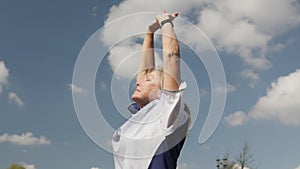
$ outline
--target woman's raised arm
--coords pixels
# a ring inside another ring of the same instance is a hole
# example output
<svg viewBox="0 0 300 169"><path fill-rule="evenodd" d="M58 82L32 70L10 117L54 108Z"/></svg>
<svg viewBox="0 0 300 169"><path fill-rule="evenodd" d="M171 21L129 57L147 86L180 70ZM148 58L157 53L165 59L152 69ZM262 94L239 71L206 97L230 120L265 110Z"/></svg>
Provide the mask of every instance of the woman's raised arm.
<svg viewBox="0 0 300 169"><path fill-rule="evenodd" d="M180 73L180 54L178 41L174 30L172 21L177 17L178 13L170 14L169 14L164 11L162 14L157 16L156 18L158 22L159 22L161 26L162 36L163 58L164 78L163 89L167 90L174 91L178 90L181 82Z"/></svg>
<svg viewBox="0 0 300 169"><path fill-rule="evenodd" d="M153 23L148 26L147 31L144 38L142 49L142 53L139 64L137 76L137 81L143 80L148 71L154 69L155 67L154 52L153 47L154 49L154 32L160 28L159 23L155 20Z"/></svg>

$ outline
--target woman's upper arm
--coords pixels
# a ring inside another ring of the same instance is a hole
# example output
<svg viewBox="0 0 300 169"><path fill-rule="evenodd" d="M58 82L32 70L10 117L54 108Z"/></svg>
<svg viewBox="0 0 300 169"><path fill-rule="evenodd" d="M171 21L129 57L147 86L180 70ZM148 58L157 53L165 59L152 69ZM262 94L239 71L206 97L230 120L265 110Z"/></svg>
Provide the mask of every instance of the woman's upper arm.
<svg viewBox="0 0 300 169"><path fill-rule="evenodd" d="M180 64L180 57L177 55L170 53L164 57L164 78L163 89L171 91L177 91L179 88L181 82Z"/></svg>

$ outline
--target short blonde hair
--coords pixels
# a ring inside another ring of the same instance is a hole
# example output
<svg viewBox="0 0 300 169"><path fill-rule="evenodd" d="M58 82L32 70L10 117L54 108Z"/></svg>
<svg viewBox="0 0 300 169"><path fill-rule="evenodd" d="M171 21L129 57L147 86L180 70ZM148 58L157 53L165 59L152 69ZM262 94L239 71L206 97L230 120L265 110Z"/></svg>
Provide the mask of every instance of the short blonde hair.
<svg viewBox="0 0 300 169"><path fill-rule="evenodd" d="M163 69L155 69L152 71L156 71L159 79L159 86L161 90L163 87L164 80L163 75L164 77L164 73Z"/></svg>

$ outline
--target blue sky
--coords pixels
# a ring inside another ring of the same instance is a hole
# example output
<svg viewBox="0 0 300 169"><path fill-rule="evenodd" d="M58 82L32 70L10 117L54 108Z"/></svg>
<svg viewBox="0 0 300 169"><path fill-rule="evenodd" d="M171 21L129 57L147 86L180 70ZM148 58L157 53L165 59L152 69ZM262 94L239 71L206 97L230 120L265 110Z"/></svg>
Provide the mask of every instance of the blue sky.
<svg viewBox="0 0 300 169"><path fill-rule="evenodd" d="M222 120L213 134L205 143L199 144L198 138L209 109L211 96L210 77L203 63L191 49L205 47L207 40L200 39L182 22L175 23L175 29L181 38L182 57L195 78L183 76L189 85L186 93L187 103L193 110L195 119L179 161L179 169L215 168L215 158L229 152L230 160L234 159L246 140L254 153L255 161L259 168L282 169L299 169L300 161L299 135L300 123L300 70L299 48L300 44L300 10L299 1L244 0L208 1L171 1L105 0L71 1L5 0L0 2L0 154L0 168L6 168L12 163L23 164L28 169L62 169L66 168L83 169L113 169L113 155L104 150L91 139L83 129L77 117L72 98L72 88L74 94L81 94L89 91L78 84L72 84L73 72L78 57L89 57L81 52L90 41L96 41L91 48L91 53L106 53L97 70L95 81L95 87L97 102L106 120L114 128L120 125L128 114L124 107L130 101L128 95L133 88L130 76L136 65L135 56L128 60L131 64L124 64L116 69L122 59L120 54L129 54L139 49L141 41L134 33L142 33L149 18L156 15L149 13L143 16L144 20L138 22L129 17L129 21L123 20L107 27L103 26L118 18L139 12L158 12L163 9L179 12L181 19L191 22L203 32L212 42L218 53L223 66L227 82L227 95ZM115 80L125 100L116 104L113 99L118 91L111 92ZM109 132L102 128L96 129L108 147ZM195 90L199 90L201 102L196 100L193 94ZM133 35L125 40L123 36L129 33ZM155 45L159 47L161 42L157 41ZM107 53L110 46L114 47ZM87 60L88 67L91 60ZM196 101L200 107L198 111Z"/></svg>

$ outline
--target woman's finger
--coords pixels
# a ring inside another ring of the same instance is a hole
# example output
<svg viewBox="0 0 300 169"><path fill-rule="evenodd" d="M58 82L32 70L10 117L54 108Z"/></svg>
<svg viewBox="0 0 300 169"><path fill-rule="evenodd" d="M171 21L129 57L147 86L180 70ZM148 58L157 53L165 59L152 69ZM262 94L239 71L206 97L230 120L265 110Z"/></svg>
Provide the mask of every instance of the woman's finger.
<svg viewBox="0 0 300 169"><path fill-rule="evenodd" d="M176 18L178 16L178 12L176 12L171 15L170 16L172 20Z"/></svg>

